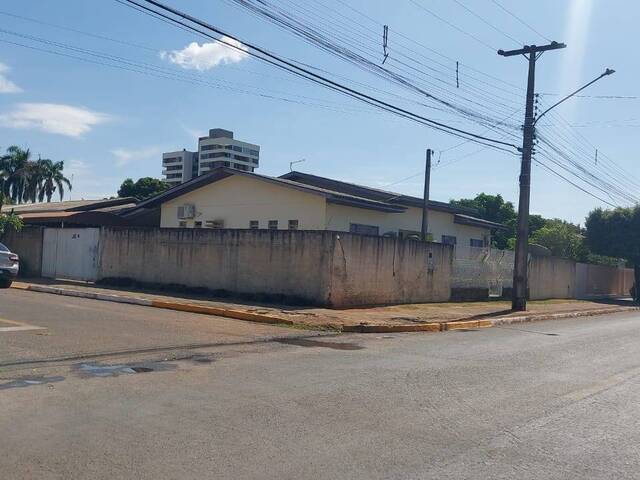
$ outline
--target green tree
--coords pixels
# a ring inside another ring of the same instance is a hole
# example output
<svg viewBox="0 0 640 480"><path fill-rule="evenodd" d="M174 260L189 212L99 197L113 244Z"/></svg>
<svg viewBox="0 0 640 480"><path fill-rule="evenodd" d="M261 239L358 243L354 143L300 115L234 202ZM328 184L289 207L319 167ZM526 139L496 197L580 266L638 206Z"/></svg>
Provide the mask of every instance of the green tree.
<svg viewBox="0 0 640 480"><path fill-rule="evenodd" d="M586 261L588 257L589 253L583 237L578 226L559 219L551 219L544 222L543 226L536 229L530 237L530 243L541 245L549 249L554 256L572 259L578 261Z"/></svg>
<svg viewBox="0 0 640 480"><path fill-rule="evenodd" d="M122 184L118 192L118 197L133 197L139 200L144 200L161 193L171 187L165 181L150 177L143 177L134 182L131 178L127 178Z"/></svg>
<svg viewBox="0 0 640 480"><path fill-rule="evenodd" d="M46 159L31 160L31 154L29 149L23 149L17 146L12 146L6 149L6 154L0 157L0 192L6 201L17 203L42 201L46 198L49 202L54 192L58 191L61 201L64 197L64 187L72 188L70 181L63 174L64 162L60 161L56 162Z"/></svg>
<svg viewBox="0 0 640 480"><path fill-rule="evenodd" d="M23 227L23 223L20 217L12 213L8 214L4 214L0 213L0 236L7 231L12 230L19 231Z"/></svg>
<svg viewBox="0 0 640 480"><path fill-rule="evenodd" d="M64 176L64 162L60 161L54 162L48 159L39 159L37 163L39 180L39 186L38 201L42 202L46 198L50 203L54 192L57 191L61 202L64 198L65 186L70 190L73 189L69 179Z"/></svg>
<svg viewBox="0 0 640 480"><path fill-rule="evenodd" d="M640 255L640 206L625 208L617 208L613 210L604 210L599 208L589 213L586 222L586 235L587 245L593 253L606 256L625 259L634 266L635 283L634 288L634 300L638 303L640 299Z"/></svg>
<svg viewBox="0 0 640 480"><path fill-rule="evenodd" d="M503 249L509 248L509 239L515 237L515 230L517 215L513 203L505 201L501 195L490 195L485 193L481 193L472 199L468 199L450 200L450 204L459 207L475 209L478 217L490 221L500 223L506 226L508 230L497 230L493 232L492 239L492 243L496 248Z"/></svg>

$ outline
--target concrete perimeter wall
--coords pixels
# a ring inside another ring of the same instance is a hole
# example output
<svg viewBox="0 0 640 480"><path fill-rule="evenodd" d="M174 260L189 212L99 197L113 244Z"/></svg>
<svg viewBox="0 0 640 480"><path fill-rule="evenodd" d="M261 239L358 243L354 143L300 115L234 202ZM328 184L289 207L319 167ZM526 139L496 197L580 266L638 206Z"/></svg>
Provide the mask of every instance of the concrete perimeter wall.
<svg viewBox="0 0 640 480"><path fill-rule="evenodd" d="M451 246L438 243L422 242L375 236L364 236L340 233L333 235L333 259L330 279L331 283L330 303L334 306L382 305L400 303L443 302L449 301L453 250Z"/></svg>
<svg viewBox="0 0 640 480"><path fill-rule="evenodd" d="M575 294L576 274L576 265L575 261L554 257L531 256L529 263L529 273L528 282L530 299L534 300L549 299L565 299L574 298Z"/></svg>
<svg viewBox="0 0 640 480"><path fill-rule="evenodd" d="M576 277L577 281L576 298L585 298L597 296L616 296L629 295L634 282L634 278L633 269L581 263L576 263Z"/></svg>
<svg viewBox="0 0 640 480"><path fill-rule="evenodd" d="M14 253L20 257L20 276L37 277L41 276L42 270L43 234L44 229L41 227L25 227L19 232L10 231L4 234L0 240L4 244Z"/></svg>
<svg viewBox="0 0 640 480"><path fill-rule="evenodd" d="M131 279L143 283L176 284L287 301L339 307L375 304L446 301L449 297L449 278L451 267L451 248L444 245L322 231L303 231L103 228L101 232L98 279Z"/></svg>

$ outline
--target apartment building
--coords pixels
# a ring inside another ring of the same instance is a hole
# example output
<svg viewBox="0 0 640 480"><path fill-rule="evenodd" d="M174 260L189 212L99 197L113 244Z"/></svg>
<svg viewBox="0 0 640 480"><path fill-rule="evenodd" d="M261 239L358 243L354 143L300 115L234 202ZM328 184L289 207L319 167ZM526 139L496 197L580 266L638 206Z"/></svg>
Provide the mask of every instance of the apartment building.
<svg viewBox="0 0 640 480"><path fill-rule="evenodd" d="M175 186L187 181L198 175L198 153L189 151L183 149L182 151L168 152L162 154L162 173L166 182L173 186Z"/></svg>
<svg viewBox="0 0 640 480"><path fill-rule="evenodd" d="M173 187L205 173L216 167L225 167L247 172L253 172L259 165L259 158L260 146L234 139L234 132L220 128L209 129L209 135L199 138L197 152L184 150L180 151L163 153L162 160L162 173L164 180Z"/></svg>
<svg viewBox="0 0 640 480"><path fill-rule="evenodd" d="M208 136L200 138L198 147L199 161L199 176L217 167L226 167L242 171L253 172L259 165L259 153L260 147L257 145L241 141L234 139L234 135L232 131L226 130L220 128L210 129Z"/></svg>

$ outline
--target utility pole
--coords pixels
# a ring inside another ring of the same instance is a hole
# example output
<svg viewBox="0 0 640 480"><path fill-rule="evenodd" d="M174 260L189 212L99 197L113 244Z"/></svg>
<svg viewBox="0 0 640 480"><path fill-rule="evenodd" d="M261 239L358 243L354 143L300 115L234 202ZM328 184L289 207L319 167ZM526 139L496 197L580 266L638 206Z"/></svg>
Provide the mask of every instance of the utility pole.
<svg viewBox="0 0 640 480"><path fill-rule="evenodd" d="M539 46L534 45L526 46L521 49L508 51L498 50L498 54L506 57L518 55L523 55L528 61L528 77L522 153L521 170L519 181L520 190L519 195L517 231L512 298L512 310L519 311L525 311L527 304L529 215L530 199L531 162L533 142L535 135L534 100L535 86L535 73L536 61L545 51L566 48L565 44L554 41L547 45Z"/></svg>
<svg viewBox="0 0 640 480"><path fill-rule="evenodd" d="M424 187L423 204L422 215L421 238L423 241L427 241L428 233L428 212L429 194L430 184L431 162L432 149L426 149L426 161L425 172Z"/></svg>

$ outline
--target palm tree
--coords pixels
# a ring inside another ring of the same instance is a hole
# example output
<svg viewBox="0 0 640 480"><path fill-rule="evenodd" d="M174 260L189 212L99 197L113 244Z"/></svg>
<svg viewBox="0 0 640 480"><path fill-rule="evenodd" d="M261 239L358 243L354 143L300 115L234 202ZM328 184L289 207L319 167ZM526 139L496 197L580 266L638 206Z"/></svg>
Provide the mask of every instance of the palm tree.
<svg viewBox="0 0 640 480"><path fill-rule="evenodd" d="M9 198L15 203L20 203L23 199L28 179L30 159L31 155L29 149L23 149L17 146L12 146L7 149L7 154L2 157L0 161L2 165L1 169L4 173L4 178L2 192L5 196Z"/></svg>
<svg viewBox="0 0 640 480"><path fill-rule="evenodd" d="M47 202L51 202L51 197L57 189L61 202L64 197L64 185L66 185L70 191L72 186L69 180L65 177L63 171L65 162L61 161L54 162L48 159L41 159L37 161L38 168L37 176L40 182L39 185L39 190L38 201L42 202L45 196L47 198Z"/></svg>

